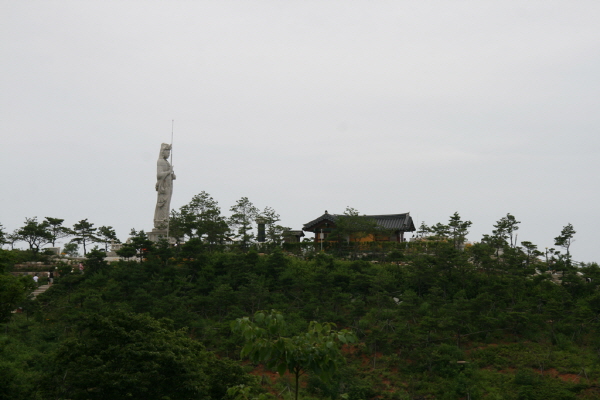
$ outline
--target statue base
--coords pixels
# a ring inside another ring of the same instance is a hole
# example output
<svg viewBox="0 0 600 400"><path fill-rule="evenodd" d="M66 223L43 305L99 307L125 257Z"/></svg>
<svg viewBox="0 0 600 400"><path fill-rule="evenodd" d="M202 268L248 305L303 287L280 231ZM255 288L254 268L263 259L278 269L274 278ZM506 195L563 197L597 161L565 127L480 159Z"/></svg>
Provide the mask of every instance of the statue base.
<svg viewBox="0 0 600 400"><path fill-rule="evenodd" d="M158 242L161 239L167 239L167 229L163 229L153 228L152 231L147 233L148 239L154 242Z"/></svg>

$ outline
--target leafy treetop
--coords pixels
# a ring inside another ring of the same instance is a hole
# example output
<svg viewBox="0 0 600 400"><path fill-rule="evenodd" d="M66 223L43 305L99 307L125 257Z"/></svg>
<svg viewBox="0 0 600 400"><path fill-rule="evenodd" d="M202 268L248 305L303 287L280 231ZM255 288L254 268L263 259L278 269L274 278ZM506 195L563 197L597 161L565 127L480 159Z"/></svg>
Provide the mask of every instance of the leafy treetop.
<svg viewBox="0 0 600 400"><path fill-rule="evenodd" d="M261 311L255 313L253 322L249 317L240 318L231 323L232 330L242 336L246 343L241 352L242 357L247 357L255 363L265 363L268 368L276 369L281 376L288 370L295 378L295 398L298 399L298 385L299 377L308 371L317 375L325 381L330 380L333 374L338 368L342 360L340 352L340 345L357 341L355 337L349 330L334 331L335 323L319 323L315 321L310 322L306 333L289 337L285 336L286 332L286 324L283 314L274 310L269 312Z"/></svg>

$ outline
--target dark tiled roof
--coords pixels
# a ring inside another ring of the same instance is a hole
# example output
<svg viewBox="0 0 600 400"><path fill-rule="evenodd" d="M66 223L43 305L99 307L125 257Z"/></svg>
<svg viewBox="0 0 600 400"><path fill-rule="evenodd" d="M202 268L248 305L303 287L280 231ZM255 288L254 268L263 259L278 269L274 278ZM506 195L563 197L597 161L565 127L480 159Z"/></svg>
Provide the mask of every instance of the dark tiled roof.
<svg viewBox="0 0 600 400"><path fill-rule="evenodd" d="M411 232L416 230L412 218L410 217L410 213L405 213L401 214L370 215L363 216L372 219L376 221L377 225L384 229L400 230L406 232ZM332 214L325 213L320 217L305 224L304 223L303 231L310 231L314 226L323 221L335 222L337 218L344 217L344 215Z"/></svg>
<svg viewBox="0 0 600 400"><path fill-rule="evenodd" d="M408 212L403 214L376 215L369 215L365 217L371 218L376 221L378 226L380 226L385 229L390 229L406 231L412 231L416 230L413 221Z"/></svg>
<svg viewBox="0 0 600 400"><path fill-rule="evenodd" d="M283 236L305 236L303 231L301 230L288 230L283 232Z"/></svg>
<svg viewBox="0 0 600 400"><path fill-rule="evenodd" d="M326 221L335 222L337 215L334 215L326 213L321 216L320 217L305 224L304 223L303 231L307 231L308 229L309 228L323 221Z"/></svg>

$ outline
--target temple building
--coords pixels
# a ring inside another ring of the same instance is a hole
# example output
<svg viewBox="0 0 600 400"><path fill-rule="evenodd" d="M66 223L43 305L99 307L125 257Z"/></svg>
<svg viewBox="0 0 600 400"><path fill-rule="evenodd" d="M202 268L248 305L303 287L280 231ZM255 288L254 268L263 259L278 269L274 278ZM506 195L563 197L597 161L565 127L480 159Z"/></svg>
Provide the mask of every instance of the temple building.
<svg viewBox="0 0 600 400"><path fill-rule="evenodd" d="M367 215L355 217L350 217L344 214L329 214L326 210L323 215L305 224L302 231L315 233L315 243L320 243L328 238L338 227L342 218L354 218L356 228L354 234L350 228L344 239L349 241L370 242L376 241L395 242L405 242L404 233L417 231L409 213L397 214L373 215ZM356 231L361 228L360 219L364 219L364 226L369 227L369 232L362 232Z"/></svg>

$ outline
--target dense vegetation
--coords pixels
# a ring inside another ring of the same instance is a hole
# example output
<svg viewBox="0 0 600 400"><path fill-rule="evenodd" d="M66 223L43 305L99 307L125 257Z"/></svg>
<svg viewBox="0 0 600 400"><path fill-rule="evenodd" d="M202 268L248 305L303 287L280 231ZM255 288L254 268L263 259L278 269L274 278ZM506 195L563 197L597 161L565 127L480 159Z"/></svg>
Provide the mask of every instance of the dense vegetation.
<svg viewBox="0 0 600 400"><path fill-rule="evenodd" d="M455 214L449 224L428 228L429 240L371 248L359 243L330 243L328 252L317 252L305 245L243 249L218 246L195 237L178 247L149 244L140 234L131 245L144 256L108 264L100 250L88 251L84 274L66 264L59 264L60 276L52 287L33 301L4 295L9 286L16 293L31 291L24 279L1 274L3 303L23 306L24 312L2 320L0 335L0 398L19 399L152 399L293 397L295 375L287 373L280 375L258 362L269 355L255 352L254 363L239 358L245 339L231 330L232 322L265 310L278 309L287 321L285 336L295 337L316 327L310 321L329 322L353 332L358 341L342 346L345 362L322 376L317 369L300 376L300 397L320 399L599 399L600 359L600 267L596 264L576 265L567 254L554 253L540 258L534 245L512 243L506 230L497 229L480 243L464 247L465 223ZM2 267L8 272L21 252L1 250ZM545 272L551 269L564 272L560 276Z"/></svg>

